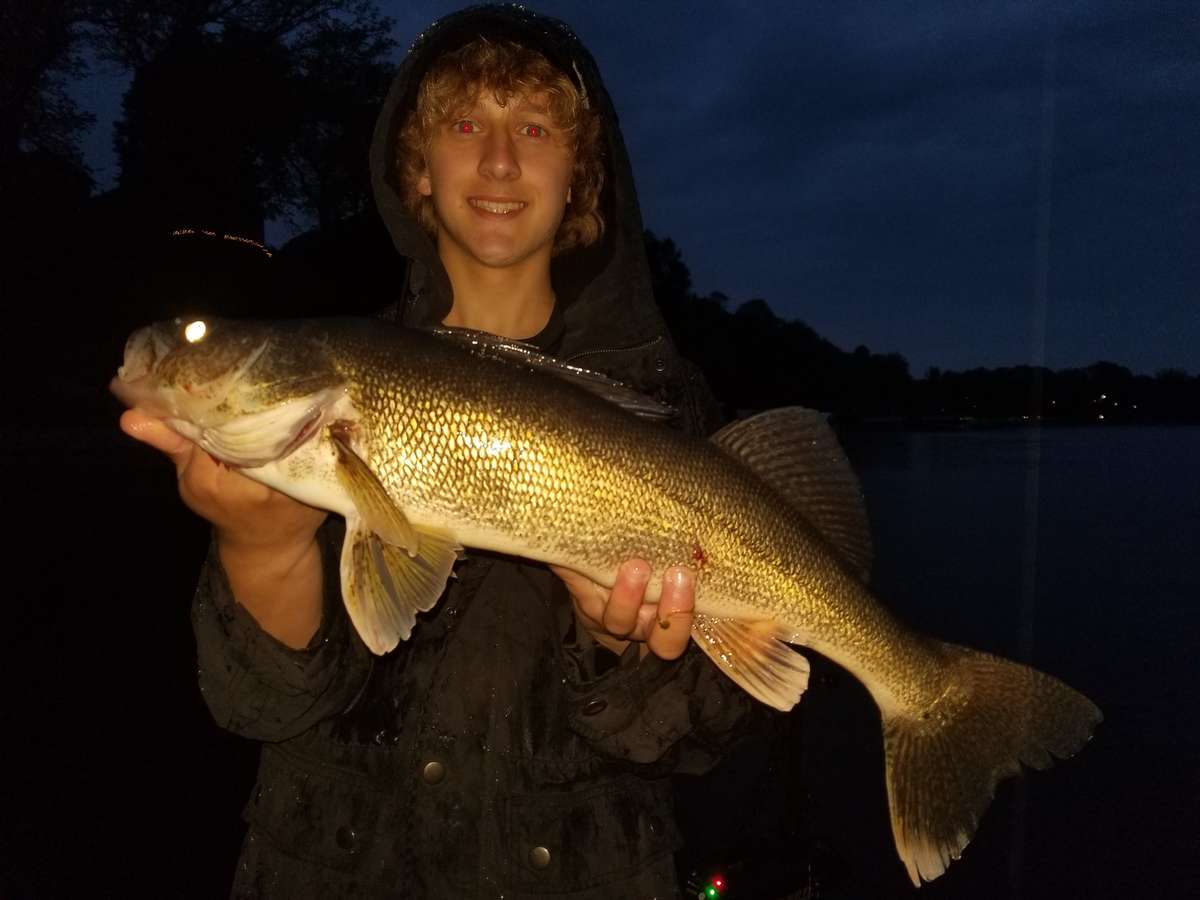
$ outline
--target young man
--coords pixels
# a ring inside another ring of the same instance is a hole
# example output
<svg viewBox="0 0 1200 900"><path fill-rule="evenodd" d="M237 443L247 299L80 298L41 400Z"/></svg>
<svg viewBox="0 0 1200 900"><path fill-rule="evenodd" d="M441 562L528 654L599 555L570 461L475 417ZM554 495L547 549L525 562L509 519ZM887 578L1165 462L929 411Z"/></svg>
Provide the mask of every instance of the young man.
<svg viewBox="0 0 1200 900"><path fill-rule="evenodd" d="M470 554L436 609L421 618L410 640L383 658L371 657L348 624L336 586L340 523L227 470L152 419L127 412L122 427L172 456L185 503L214 524L215 552L202 576L193 611L204 695L219 725L264 742L258 785L245 811L250 827L234 887L235 897L642 897L675 895L672 853L680 841L671 816L671 772L704 772L737 733L752 702L688 643L694 576L682 566L667 571L658 608L641 603L651 565L629 560L611 592L572 572L485 554ZM565 26L514 6L467 9L435 24L418 39L398 74L381 114L371 157L377 203L398 251L411 262L402 297L384 316L406 326L453 325L527 340L551 354L612 375L678 408L678 426L700 433L713 426L696 376L676 355L652 299L631 172L612 108L591 58Z"/></svg>

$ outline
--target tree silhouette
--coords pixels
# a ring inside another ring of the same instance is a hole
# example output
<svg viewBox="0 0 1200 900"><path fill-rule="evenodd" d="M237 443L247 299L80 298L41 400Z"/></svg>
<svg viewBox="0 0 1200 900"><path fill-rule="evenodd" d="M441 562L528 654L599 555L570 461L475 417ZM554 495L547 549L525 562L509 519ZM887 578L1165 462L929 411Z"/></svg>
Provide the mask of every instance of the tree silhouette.
<svg viewBox="0 0 1200 900"><path fill-rule="evenodd" d="M83 167L79 146L79 138L95 119L78 107L65 91L67 82L85 71L81 53L85 37L83 28L92 10L92 4L73 0L46 0L40 3L5 3L0 12L0 161L9 166L21 152L43 151Z"/></svg>
<svg viewBox="0 0 1200 900"><path fill-rule="evenodd" d="M285 157L298 124L299 109L291 84L288 54L278 42L261 35L230 28L219 36L200 31L178 34L157 57L139 68L124 101L124 119L117 124L115 140L120 166L119 187L161 227L221 228L261 239L263 218L281 212L287 183Z"/></svg>
<svg viewBox="0 0 1200 900"><path fill-rule="evenodd" d="M896 353L879 356L860 346L852 355L842 351L803 322L779 319L765 299L752 298L730 312L730 299L718 291L702 297L693 293L690 273L675 243L646 231L644 236L656 299L684 354L699 364L719 400L732 410L801 405L848 415L889 415L908 410L913 386L906 361Z"/></svg>
<svg viewBox="0 0 1200 900"><path fill-rule="evenodd" d="M349 28L370 36L372 41L383 41L383 51L390 49L391 21L379 13L373 0L106 0L99 3L89 19L93 29L93 42L101 56L121 66L136 70L156 59L182 35L200 32L218 35L230 30L255 34L265 41L274 41L298 53L321 41L326 32Z"/></svg>
<svg viewBox="0 0 1200 900"><path fill-rule="evenodd" d="M376 117L392 78L392 66L385 60L394 44L377 19L366 17L354 21L334 20L293 50L293 77L295 93L304 99L297 128L285 160L289 180L282 199L291 219L311 217L323 230L370 207L372 200L369 171L366 159Z"/></svg>
<svg viewBox="0 0 1200 900"><path fill-rule="evenodd" d="M875 353L862 344L845 353L801 321L780 319L765 299L751 299L731 311L729 298L717 291L703 297L693 292L691 275L675 242L646 231L644 236L656 299L682 351L702 368L711 388L730 413L797 404L832 413L844 420L862 419L900 421L927 427L1038 422L1099 423L1200 421L1200 378L1178 370L1166 370L1153 377L1134 375L1126 368L1104 360L1082 369L1053 370L1023 366L953 372L931 367L922 381L912 379L907 360L897 352Z"/></svg>
<svg viewBox="0 0 1200 900"><path fill-rule="evenodd" d="M233 229L250 236L261 236L263 218L285 215L294 220L314 220L326 226L365 207L370 195L365 162L372 120L388 84L391 22L365 0L330 0L300 4L265 1L168 4L127 1L106 6L96 41L106 58L135 68L135 78L125 102L125 120L117 126L122 188L151 201L148 206L171 222Z"/></svg>

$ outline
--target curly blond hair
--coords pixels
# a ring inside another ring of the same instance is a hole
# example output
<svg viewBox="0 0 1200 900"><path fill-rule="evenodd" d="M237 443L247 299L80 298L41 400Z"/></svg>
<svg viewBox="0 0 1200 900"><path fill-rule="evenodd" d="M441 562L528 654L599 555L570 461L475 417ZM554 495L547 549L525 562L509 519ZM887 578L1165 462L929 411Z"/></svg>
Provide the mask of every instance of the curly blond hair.
<svg viewBox="0 0 1200 900"><path fill-rule="evenodd" d="M514 42L480 38L438 58L422 79L415 105L399 133L394 163L404 204L431 236L436 236L439 225L432 198L420 194L416 185L426 169L426 156L436 128L463 112L485 91L491 91L498 104L505 105L514 96L546 98L546 111L565 138L574 159L570 201L555 238L554 253L594 243L603 233L604 223L598 207L604 179L599 115L587 105L573 81L539 53Z"/></svg>

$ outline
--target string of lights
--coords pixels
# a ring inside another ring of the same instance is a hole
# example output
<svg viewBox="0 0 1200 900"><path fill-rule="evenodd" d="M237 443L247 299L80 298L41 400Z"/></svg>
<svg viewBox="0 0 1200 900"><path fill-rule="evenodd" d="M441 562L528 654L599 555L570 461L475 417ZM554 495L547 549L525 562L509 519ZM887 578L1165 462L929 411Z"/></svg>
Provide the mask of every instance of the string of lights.
<svg viewBox="0 0 1200 900"><path fill-rule="evenodd" d="M178 228L171 232L172 237L197 235L231 241L251 246L265 254L269 258L273 256L273 252L264 244L251 238L225 233L221 233L208 229Z"/></svg>

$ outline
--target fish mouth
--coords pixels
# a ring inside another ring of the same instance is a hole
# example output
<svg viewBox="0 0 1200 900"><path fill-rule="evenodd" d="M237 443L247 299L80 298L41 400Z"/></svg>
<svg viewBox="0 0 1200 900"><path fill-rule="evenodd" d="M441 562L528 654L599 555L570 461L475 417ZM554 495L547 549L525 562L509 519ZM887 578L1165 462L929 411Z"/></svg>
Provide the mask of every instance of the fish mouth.
<svg viewBox="0 0 1200 900"><path fill-rule="evenodd" d="M163 417L170 414L171 410L161 397L158 378L154 375L157 364L175 348L173 342L166 339L156 326L146 326L132 333L126 342L123 363L109 385L110 391L127 407L140 409L153 416Z"/></svg>
<svg viewBox="0 0 1200 900"><path fill-rule="evenodd" d="M118 375L109 382L109 389L126 407L138 409L153 417L164 418L172 413L170 407L162 401L158 389L158 380L147 374L135 380L127 380Z"/></svg>
<svg viewBox="0 0 1200 900"><path fill-rule="evenodd" d="M468 204L474 209L497 215L506 216L518 213L528 205L525 201L502 199L496 199L480 197L468 197Z"/></svg>
<svg viewBox="0 0 1200 900"><path fill-rule="evenodd" d="M109 386L113 394L127 406L164 421L174 431L193 442L224 463L239 468L254 468L282 458L297 450L318 432L329 407L340 394L340 387L294 395L282 401L260 405L253 395L238 395L239 384L267 350L271 341L264 340L227 359L228 366L221 372L194 370L182 375L173 356L182 347L176 322L165 328L161 323L136 330L126 342L124 361Z"/></svg>

